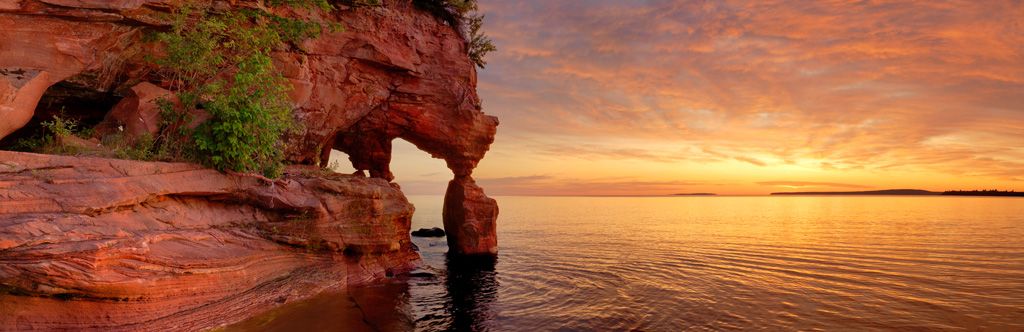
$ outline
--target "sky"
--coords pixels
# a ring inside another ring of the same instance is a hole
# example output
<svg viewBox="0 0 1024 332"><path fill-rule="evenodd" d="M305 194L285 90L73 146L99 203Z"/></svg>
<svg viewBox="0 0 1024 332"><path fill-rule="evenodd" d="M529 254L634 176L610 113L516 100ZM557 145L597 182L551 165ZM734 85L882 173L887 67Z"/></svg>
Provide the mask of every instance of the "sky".
<svg viewBox="0 0 1024 332"><path fill-rule="evenodd" d="M515 1L479 0L485 18L484 29L498 47L478 76L484 111L501 119L495 144L473 175L489 195L655 195L702 192L741 195L756 195L784 191L821 191L913 188L932 190L979 189L1024 190L1024 0L952 1L682 1L558 0ZM443 164L404 142L396 142L393 166L399 184L410 194L441 194L450 175Z"/></svg>

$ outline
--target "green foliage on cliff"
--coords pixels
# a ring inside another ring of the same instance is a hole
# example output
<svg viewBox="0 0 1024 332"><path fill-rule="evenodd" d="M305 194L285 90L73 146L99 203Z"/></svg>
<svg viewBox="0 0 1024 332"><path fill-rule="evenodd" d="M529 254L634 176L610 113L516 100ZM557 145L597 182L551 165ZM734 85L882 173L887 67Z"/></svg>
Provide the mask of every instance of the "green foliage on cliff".
<svg viewBox="0 0 1024 332"><path fill-rule="evenodd" d="M65 119L60 116L54 115L51 120L41 122L42 127L46 129L49 132L58 137L70 136L75 134L78 130L78 122L71 119Z"/></svg>
<svg viewBox="0 0 1024 332"><path fill-rule="evenodd" d="M77 120L65 118L54 114L50 120L42 121L40 124L44 130L39 136L30 138L21 139L15 144L14 149L21 151L42 153L49 154L74 154L79 153L75 147L66 146L60 143L65 137L78 135L82 135L81 129Z"/></svg>
<svg viewBox="0 0 1024 332"><path fill-rule="evenodd" d="M485 55L498 49L492 40L483 33L482 28L484 15L478 13L478 5L476 0L413 0L414 4L418 7L434 14L464 34L468 42L468 55L475 65L481 68L486 67Z"/></svg>
<svg viewBox="0 0 1024 332"><path fill-rule="evenodd" d="M472 15L468 18L469 34L469 57L474 63L481 68L484 68L486 64L485 58L486 54L497 50L491 39L482 33L481 29L484 15L480 14L481 15Z"/></svg>
<svg viewBox="0 0 1024 332"><path fill-rule="evenodd" d="M333 9L333 8L327 0L267 0L265 4L272 7L281 6L287 6L303 8L319 8L320 10L329 11Z"/></svg>
<svg viewBox="0 0 1024 332"><path fill-rule="evenodd" d="M152 136L145 136L130 140L121 133L105 136L102 141L96 141L94 128L81 126L78 120L71 118L66 118L61 115L53 115L50 120L40 122L41 131L31 136L21 138L5 148L15 151L63 155L83 155L109 157L114 157L123 159L150 160L158 158L153 154Z"/></svg>
<svg viewBox="0 0 1024 332"><path fill-rule="evenodd" d="M294 125L287 93L290 87L273 64L271 52L288 44L298 44L304 39L316 37L324 27L317 23L276 16L263 11L248 9L214 12L210 6L185 5L172 14L170 31L158 33L155 38L165 46L165 55L154 60L160 74L176 93L185 110L175 110L173 103L161 102L165 123L157 141L157 149L178 157L186 157L222 171L261 172L270 177L279 176L283 163L281 136ZM269 0L268 5L285 5L330 10L332 6L324 0ZM208 114L210 119L193 130L186 129L191 120L188 115L202 112Z"/></svg>

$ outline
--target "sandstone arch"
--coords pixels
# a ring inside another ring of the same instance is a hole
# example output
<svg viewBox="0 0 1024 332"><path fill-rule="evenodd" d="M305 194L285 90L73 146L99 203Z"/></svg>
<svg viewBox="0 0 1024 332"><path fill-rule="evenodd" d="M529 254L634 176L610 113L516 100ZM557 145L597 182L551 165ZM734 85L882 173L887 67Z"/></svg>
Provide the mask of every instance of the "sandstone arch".
<svg viewBox="0 0 1024 332"><path fill-rule="evenodd" d="M446 199L445 222L453 252L467 254L488 254L496 252L493 228L498 206L473 181L472 172L492 144L498 120L481 112L474 65L467 56L466 43L457 31L429 13L416 10L411 2L402 0L372 9L342 9L342 13L330 14L283 11L284 15L309 16L324 15L313 19L337 21L346 27L346 32L327 33L306 42L298 48L275 53L275 63L292 85L291 97L300 127L286 139L286 156L293 164L326 163L332 147L348 153L355 169L370 171L370 176L392 180L389 167L391 139L405 139L430 155L444 160L453 174ZM3 75L7 80L0 80L0 113L7 121L0 125L0 139L26 124L43 92L56 83L66 81L98 91L125 91L146 78L146 64L141 54L141 29L159 24L154 14L166 10L167 3L154 0L111 1L27 1L1 2L0 13L0 69L10 68L32 74L26 81ZM489 238L486 245L461 243L472 236ZM467 228L466 235L460 236L461 228Z"/></svg>

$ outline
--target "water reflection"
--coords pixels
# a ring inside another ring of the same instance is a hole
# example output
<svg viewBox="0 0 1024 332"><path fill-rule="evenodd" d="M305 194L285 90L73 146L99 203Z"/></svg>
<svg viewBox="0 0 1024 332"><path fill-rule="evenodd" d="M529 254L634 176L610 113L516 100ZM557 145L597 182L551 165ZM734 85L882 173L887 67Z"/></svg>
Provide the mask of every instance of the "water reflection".
<svg viewBox="0 0 1024 332"><path fill-rule="evenodd" d="M286 304L270 311L236 324L226 327L223 331L279 331L283 332L294 331L412 331L415 326L410 311L408 283L396 281L367 287L353 287L344 292L326 292L309 299Z"/></svg>
<svg viewBox="0 0 1024 332"><path fill-rule="evenodd" d="M306 300L287 304L237 324L227 327L226 331L457 331L486 331L494 329L498 288L495 258L466 257L451 257L439 252L444 247L423 252L425 267L408 275L400 275L382 284L350 288L345 292L328 292Z"/></svg>
<svg viewBox="0 0 1024 332"><path fill-rule="evenodd" d="M354 287L349 289L349 293L355 304L362 313L362 319L375 331L410 331L414 329L415 325L411 312L409 284L403 280L394 280L394 282L374 286Z"/></svg>
<svg viewBox="0 0 1024 332"><path fill-rule="evenodd" d="M413 238L421 253L424 267L407 277L392 279L399 286L374 286L345 305L385 311L363 325L379 331L481 331L612 330L616 331L745 330L1024 330L1024 214L1024 203L1009 198L871 197L537 198L502 198L505 212L499 233L502 243L500 260L459 259L445 256L448 249L444 238ZM317 312L315 304L309 313L284 319L300 325L288 330L322 330L323 319L337 322L344 312ZM440 202L432 206L433 196L416 201L417 215L440 216ZM414 218L413 228L434 227L439 220Z"/></svg>
<svg viewBox="0 0 1024 332"><path fill-rule="evenodd" d="M492 308L497 298L498 285L495 267L498 259L487 257L464 257L448 256L446 260L446 267L447 275L444 283L447 295L446 310L451 316L451 324L448 330L467 331L486 331L495 317L495 312Z"/></svg>

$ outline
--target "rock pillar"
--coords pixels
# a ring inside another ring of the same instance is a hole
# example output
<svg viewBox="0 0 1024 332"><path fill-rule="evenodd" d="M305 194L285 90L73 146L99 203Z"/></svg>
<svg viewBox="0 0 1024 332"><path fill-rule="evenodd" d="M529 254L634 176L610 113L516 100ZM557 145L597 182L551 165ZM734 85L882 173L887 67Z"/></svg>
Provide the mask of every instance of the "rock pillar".
<svg viewBox="0 0 1024 332"><path fill-rule="evenodd" d="M497 201L487 196L471 177L467 176L458 176L449 183L444 201L443 221L450 253L458 255L497 255L496 221L498 213Z"/></svg>

